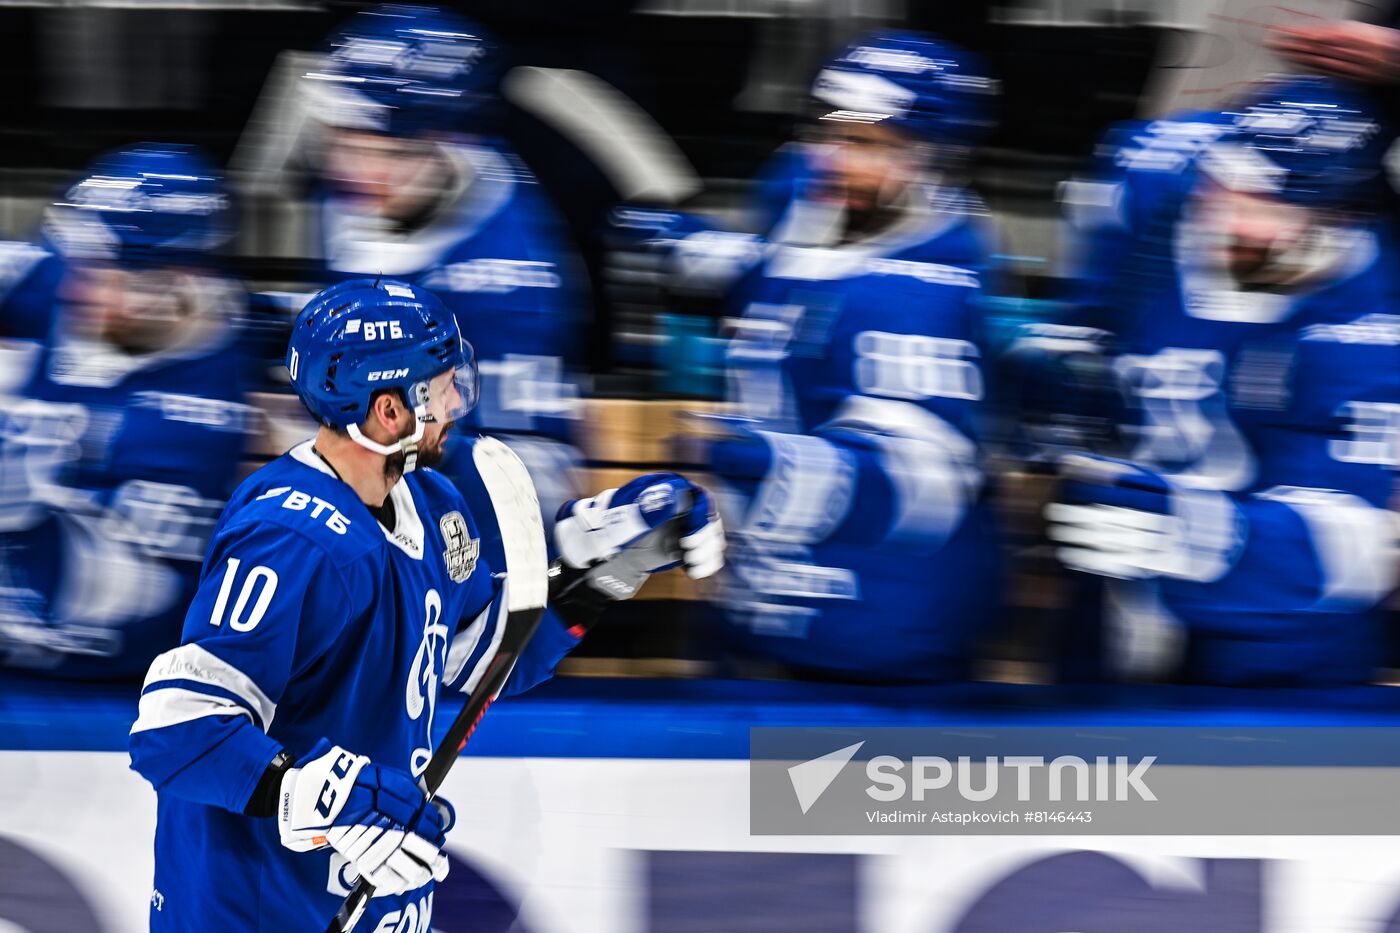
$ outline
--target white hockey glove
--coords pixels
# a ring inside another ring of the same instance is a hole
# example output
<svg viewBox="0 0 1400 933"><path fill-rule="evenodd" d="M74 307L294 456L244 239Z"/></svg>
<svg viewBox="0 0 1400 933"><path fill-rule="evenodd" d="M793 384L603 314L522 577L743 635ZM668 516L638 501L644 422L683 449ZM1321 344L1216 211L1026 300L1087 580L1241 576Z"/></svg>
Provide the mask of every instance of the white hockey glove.
<svg viewBox="0 0 1400 933"><path fill-rule="evenodd" d="M346 858L356 870L374 886L377 894L400 894L418 889L433 879L444 880L449 862L443 850L445 834L455 817L451 805L442 800L429 801L415 780L403 770L377 765L322 738L303 763L283 774L277 814L282 845L294 851L303 852L329 846Z"/></svg>
<svg viewBox="0 0 1400 933"><path fill-rule="evenodd" d="M1210 583L1224 575L1232 565L1242 538L1237 509L1222 493L1177 487L1160 473L1127 462L1104 457L1074 455L1061 460L1061 473L1066 479L1057 501L1045 506L1049 537L1058 544L1056 555L1070 569L1123 579L1168 578Z"/></svg>
<svg viewBox="0 0 1400 933"><path fill-rule="evenodd" d="M715 574L724 564L725 539L722 524L708 492L676 473L654 473L638 477L617 489L607 490L591 498L566 503L559 512L554 534L559 557L565 566L581 573L589 586L615 600L631 598L649 574L681 566L693 580Z"/></svg>

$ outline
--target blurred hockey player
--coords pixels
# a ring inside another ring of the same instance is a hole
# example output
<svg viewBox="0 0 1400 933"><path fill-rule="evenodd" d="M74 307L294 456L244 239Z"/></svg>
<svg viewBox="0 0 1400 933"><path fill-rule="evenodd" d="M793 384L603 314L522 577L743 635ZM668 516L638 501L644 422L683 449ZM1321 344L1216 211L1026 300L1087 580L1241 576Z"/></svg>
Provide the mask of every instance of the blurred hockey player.
<svg viewBox="0 0 1400 933"><path fill-rule="evenodd" d="M488 135L498 73L497 52L477 25L429 7L383 6L354 17L332 40L324 67L303 81L311 112L324 129L314 157L324 185L319 221L324 260L330 279L384 274L430 288L443 299L480 355L482 398L469 423L505 440L527 465L538 486L547 521L563 500L574 496L575 453L568 443L579 400L573 374L583 361L586 288L581 267L560 240L562 226L531 173L501 140ZM460 454L452 444L443 471L455 475Z"/></svg>
<svg viewBox="0 0 1400 933"><path fill-rule="evenodd" d="M361 929L430 932L433 884L448 870L443 848L452 808L438 799L430 805L417 783L433 753L433 721L440 688L474 690L499 647L509 575L495 571L481 543L510 501L475 511L433 466L442 461L449 432L478 399L474 355L442 302L424 288L385 278L346 281L320 292L299 312L286 358L294 389L320 425L316 435L250 476L233 495L214 532L180 645L151 664L131 737L132 766L155 786L159 801L151 930L323 930L359 875L376 886ZM503 693L517 693L548 677L610 600L630 597L651 571L681 565L694 577L712 574L723 561L723 535L706 493L675 474L651 474L561 510L554 540L561 559L551 574L551 608L516 664Z"/></svg>
<svg viewBox="0 0 1400 933"><path fill-rule="evenodd" d="M936 680L960 676L998 606L999 561L990 513L983 502L976 419L984 393L977 307L989 254L974 199L939 176L990 122L996 84L973 55L932 38L901 33L872 36L849 47L818 75L813 88L814 112L805 141L785 154L787 186L770 234L753 240L746 271L727 294L738 321L727 355L732 398L742 417L729 421L731 436L709 444L710 465L727 485L726 517L735 542L723 605L742 649L804 673L869 680ZM683 247L679 263L698 254Z"/></svg>
<svg viewBox="0 0 1400 933"><path fill-rule="evenodd" d="M1223 684L1330 684L1366 681L1384 655L1378 608L1394 581L1396 517L1387 510L1400 446L1400 317L1393 232L1373 213L1384 200L1382 158L1387 139L1367 102L1327 78L1298 78L1268 85L1252 103L1234 110L1129 126L1109 136L1102 178L1072 186L1070 199L1087 237L1077 296L1088 326L1077 333L1098 345L1123 396L1121 456L1070 455L1062 463L1067 483L1047 514L1061 560L1072 569L1146 583L1124 591L1123 604L1140 608L1124 621L1118 659L1159 671L1178 667L1188 679ZM1166 609L1167 634L1145 658L1131 658L1147 613L1144 606ZM1163 645L1183 644L1182 656L1153 659Z"/></svg>
<svg viewBox="0 0 1400 933"><path fill-rule="evenodd" d="M0 664L69 677L118 678L139 675L155 655L175 644L213 520L232 487L252 421L240 395L241 359L236 340L245 293L221 273L213 251L230 236L227 195L215 172L197 153L185 147L144 144L105 157L48 212L40 244L8 244L1 253L0 319L9 342L3 354L4 411L0 418Z"/></svg>

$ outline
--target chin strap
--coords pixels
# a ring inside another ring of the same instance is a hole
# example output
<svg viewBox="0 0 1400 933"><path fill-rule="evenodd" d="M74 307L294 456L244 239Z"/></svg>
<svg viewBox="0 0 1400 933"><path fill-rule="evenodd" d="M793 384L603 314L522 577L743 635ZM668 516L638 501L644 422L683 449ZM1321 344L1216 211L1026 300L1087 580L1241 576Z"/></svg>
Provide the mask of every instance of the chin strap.
<svg viewBox="0 0 1400 933"><path fill-rule="evenodd" d="M391 444L380 444L366 437L361 431L358 425L351 424L346 427L347 433L354 442L365 448L381 455L389 456L402 453L405 458L403 470L404 475L415 470L418 453L418 446L423 437L428 416L426 403L415 406L415 428L412 434Z"/></svg>

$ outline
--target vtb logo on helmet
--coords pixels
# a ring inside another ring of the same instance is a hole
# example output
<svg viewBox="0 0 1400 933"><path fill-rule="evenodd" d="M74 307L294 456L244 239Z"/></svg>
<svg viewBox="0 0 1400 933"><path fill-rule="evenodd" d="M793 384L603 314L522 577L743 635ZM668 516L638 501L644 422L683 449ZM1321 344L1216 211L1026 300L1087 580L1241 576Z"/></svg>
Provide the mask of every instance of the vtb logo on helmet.
<svg viewBox="0 0 1400 933"><path fill-rule="evenodd" d="M1384 192L1384 158L1390 142L1374 117L1374 104L1343 83L1315 75L1270 82L1241 111L1221 114L1231 121L1213 144L1202 153L1200 168L1214 180L1228 189L1273 196L1285 201L1311 207L1357 210L1373 206Z"/></svg>
<svg viewBox="0 0 1400 933"><path fill-rule="evenodd" d="M325 68L305 76L314 115L331 126L375 132L400 137L460 131L466 114L493 97L497 74L491 66L493 45L477 26L459 17L431 7L384 5L353 17L341 32L331 39Z"/></svg>
<svg viewBox="0 0 1400 933"><path fill-rule="evenodd" d="M219 175L197 150L186 146L146 143L119 150L96 160L87 176L69 190L64 200L52 205L46 217L45 233L63 255L70 259L111 261L128 266L201 266L211 263L211 254L233 234L227 218L229 199Z"/></svg>
<svg viewBox="0 0 1400 933"><path fill-rule="evenodd" d="M431 291L393 280L357 279L330 286L313 297L301 310L293 327L286 363L294 390L307 409L322 424L346 431L355 442L379 454L405 454L404 472L412 471L427 422L452 421L465 416L477 402L479 378L472 348L460 335L454 316ZM359 426L368 418L374 394L385 389L398 390L415 415L414 433L391 444L380 444L365 436ZM434 398L429 384L434 378L452 369L456 373L448 398ZM366 333L377 334L376 339L366 340Z"/></svg>
<svg viewBox="0 0 1400 933"><path fill-rule="evenodd" d="M921 138L971 145L994 125L993 103L1000 88L978 56L932 37L910 32L893 32L869 36L848 48L820 71L810 92L817 102L852 121L889 125Z"/></svg>

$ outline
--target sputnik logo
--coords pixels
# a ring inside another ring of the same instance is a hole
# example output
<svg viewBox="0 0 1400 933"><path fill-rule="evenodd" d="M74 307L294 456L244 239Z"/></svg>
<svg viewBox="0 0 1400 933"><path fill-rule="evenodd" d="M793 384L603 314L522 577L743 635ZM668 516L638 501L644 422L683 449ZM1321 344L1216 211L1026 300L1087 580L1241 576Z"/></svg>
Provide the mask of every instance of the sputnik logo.
<svg viewBox="0 0 1400 933"><path fill-rule="evenodd" d="M862 741L819 757L794 765L787 770L803 815L807 813L835 780L858 750L864 745Z"/></svg>

